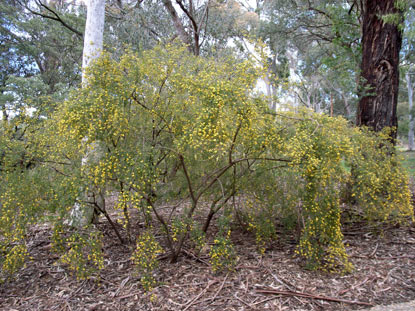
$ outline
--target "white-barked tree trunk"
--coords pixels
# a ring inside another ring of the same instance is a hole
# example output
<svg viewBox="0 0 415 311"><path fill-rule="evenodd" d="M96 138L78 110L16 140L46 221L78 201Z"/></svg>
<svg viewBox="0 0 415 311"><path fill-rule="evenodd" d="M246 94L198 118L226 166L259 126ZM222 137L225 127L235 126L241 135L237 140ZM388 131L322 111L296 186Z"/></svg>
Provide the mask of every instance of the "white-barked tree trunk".
<svg viewBox="0 0 415 311"><path fill-rule="evenodd" d="M85 73L86 69L92 61L100 56L103 46L103 38L105 18L105 8L106 0L87 0L87 16L85 28L84 41L83 53L82 68L83 72L82 77L82 82L83 84L87 83Z"/></svg>
<svg viewBox="0 0 415 311"><path fill-rule="evenodd" d="M105 18L105 10L106 0L86 0L87 10L87 14L84 37L84 41L82 65L82 87L84 87L88 84L86 72L87 67L97 58L100 56L103 48L103 38ZM92 223L95 215L93 206L84 205L79 202L76 202L72 210L68 224L77 227L81 227ZM82 165L87 165L90 160L99 161L99 142L93 142L89 144L87 152L82 159ZM87 193L86 190L78 201L91 201L92 198L101 209L105 209L105 202L104 195L101 190L96 193ZM88 140L86 136L83 140L86 144Z"/></svg>
<svg viewBox="0 0 415 311"><path fill-rule="evenodd" d="M408 139L408 150L410 151L414 150L414 122L412 114L413 104L413 85L410 72L408 71L406 74L406 78L408 93L409 116L409 120Z"/></svg>

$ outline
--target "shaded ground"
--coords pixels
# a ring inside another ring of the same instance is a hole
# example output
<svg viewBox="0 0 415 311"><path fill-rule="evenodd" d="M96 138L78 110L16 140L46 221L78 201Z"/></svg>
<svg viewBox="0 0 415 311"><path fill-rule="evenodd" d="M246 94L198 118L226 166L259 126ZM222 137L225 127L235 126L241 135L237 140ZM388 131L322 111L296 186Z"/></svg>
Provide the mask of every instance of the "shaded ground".
<svg viewBox="0 0 415 311"><path fill-rule="evenodd" d="M348 310L368 308L372 305L387 304L394 302L405 302L415 299L415 228L413 224L406 228L386 228L383 235L374 234L367 228L351 227L344 230L348 253L355 267L354 273L343 276L303 270L294 254L295 246L291 239L280 234L281 239L275 242L262 258L256 253L253 237L249 234L242 232L235 232L232 237L239 256L238 264L234 273L214 275L210 269L207 254L203 254L198 258L187 250L177 263L173 264L163 261L156 277L160 282L159 286L149 293L144 292L139 284L139 277L134 275L130 260L131 250L127 247L119 245L111 230L102 225L105 232L105 245L106 267L100 274L100 279L78 281L59 265L54 264L57 258L50 250L49 233L46 227L34 229L30 246L30 252L34 259L12 280L0 285L0 310L7 310L213 310Z"/></svg>

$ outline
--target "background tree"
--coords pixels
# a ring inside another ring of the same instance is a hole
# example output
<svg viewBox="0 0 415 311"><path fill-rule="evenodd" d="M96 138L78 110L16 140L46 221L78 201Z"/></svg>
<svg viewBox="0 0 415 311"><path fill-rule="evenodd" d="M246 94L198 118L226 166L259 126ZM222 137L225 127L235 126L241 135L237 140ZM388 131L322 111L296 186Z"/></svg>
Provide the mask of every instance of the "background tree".
<svg viewBox="0 0 415 311"><path fill-rule="evenodd" d="M180 0L176 0L174 6L172 0L163 0L162 2L173 23L176 34L188 47L191 52L195 55L200 55L202 51L208 53L217 49L222 50L228 48L228 44L233 39L242 37L255 28L258 19L256 14L252 12L247 12L238 2L233 0L224 2L214 0L198 1L190 0L186 1Z"/></svg>
<svg viewBox="0 0 415 311"><path fill-rule="evenodd" d="M180 8L185 18L184 20L181 19L171 0L162 0L164 6L171 18L178 36L182 42L186 44L191 52L195 55L199 55L202 42L202 31L207 22L209 6L209 1L198 6L198 1L188 0L186 3L181 0L176 0L176 3Z"/></svg>
<svg viewBox="0 0 415 311"><path fill-rule="evenodd" d="M275 0L266 2L260 9L262 19L259 34L270 48L271 54L278 55L277 59L289 58L289 71L292 76L290 81L299 81L290 88L297 104L325 110L330 106L330 98L332 98L336 114L346 115L350 119L354 114L354 104L357 98L357 79L360 61L360 42L359 9L350 1L304 1L300 0L282 1ZM280 67L284 62L278 61Z"/></svg>
<svg viewBox="0 0 415 311"><path fill-rule="evenodd" d="M408 95L408 112L409 110L408 117L408 150L410 151L414 150L414 122L412 113L413 109L413 90L414 86L413 77L413 73L412 73L408 71L405 75L407 87Z"/></svg>
<svg viewBox="0 0 415 311"><path fill-rule="evenodd" d="M93 61L99 58L103 49L103 41L105 17L105 10L106 0L88 0L87 5L87 16L85 25L82 70L82 81L83 87L87 86L89 77L88 71ZM105 210L105 194L102 190L97 192L95 188L91 191L87 192L78 200L87 200L95 202L96 206L89 206L86 208L82 209L82 204L76 202L73 209L72 218L70 222L71 225L88 225L96 220L97 212ZM89 161L99 161L101 156L99 148L99 141L94 140L90 140L90 137L86 136L82 139L88 145L86 153L82 159L82 165L86 165Z"/></svg>
<svg viewBox="0 0 415 311"><path fill-rule="evenodd" d="M399 111L398 118L400 123L399 127L403 126L402 130L398 129L398 133L401 138L407 137L408 143L408 150L414 150L414 123L414 117L412 105L413 100L415 57L414 51L415 35L414 23L415 21L415 11L413 7L409 6L405 14L404 28L400 67L401 71L401 82L403 86L401 89L402 94L401 101L398 105L398 111ZM408 102L408 106L404 104ZM399 105L400 103L401 109L399 109Z"/></svg>
<svg viewBox="0 0 415 311"><path fill-rule="evenodd" d="M82 9L64 2L56 3L53 10L59 18L65 22L71 29L63 26L60 22L53 19L43 17L51 13L39 2L6 1L1 3L1 39L2 61L4 65L1 69L1 91L4 96L0 100L3 113L8 109L10 113L14 114L24 107L27 108L31 107L41 111L45 116L53 109L51 100L47 100L43 106L42 98L59 99L65 98L69 90L77 86L80 80L80 63L82 55L82 34L79 30L75 32L71 30L76 28L82 30Z"/></svg>
<svg viewBox="0 0 415 311"><path fill-rule="evenodd" d="M85 27L84 41L83 56L82 66L83 72L82 79L83 83L87 83L85 72L90 63L95 59L99 57L103 48L103 36L104 32L105 12L105 8L106 0L88 0L87 5L87 15Z"/></svg>
<svg viewBox="0 0 415 311"><path fill-rule="evenodd" d="M159 43L167 43L172 41L177 36L170 17L166 11L163 5L160 1L115 1L108 1L107 6L104 39L106 43L106 48L111 47L111 51L120 57L127 49L131 49L135 51L141 51L150 49Z"/></svg>
<svg viewBox="0 0 415 311"><path fill-rule="evenodd" d="M397 114L396 116L399 87L399 55L402 43L402 29L400 24L402 21L403 5L395 0L383 0L381 1L365 0L362 9L362 61L361 68L362 86L364 86L358 108L357 119L357 125L361 126L365 125L377 132L386 127L391 127L396 129L391 132L391 139L396 140ZM386 17L393 17L393 20L387 20Z"/></svg>

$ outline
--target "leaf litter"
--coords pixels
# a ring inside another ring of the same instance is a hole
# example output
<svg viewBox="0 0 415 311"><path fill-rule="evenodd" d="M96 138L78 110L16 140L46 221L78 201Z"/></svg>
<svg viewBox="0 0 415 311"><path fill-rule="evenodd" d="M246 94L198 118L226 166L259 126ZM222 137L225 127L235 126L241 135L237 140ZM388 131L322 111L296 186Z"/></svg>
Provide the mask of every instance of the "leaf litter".
<svg viewBox="0 0 415 311"><path fill-rule="evenodd" d="M355 268L352 273L345 275L330 274L319 271L307 271L301 265L301 260L295 256L295 245L292 238L280 233L279 238L269 247L264 255L260 256L256 251L255 238L249 233L235 230L231 235L238 254L238 263L233 272L214 274L210 268L208 252L196 254L190 249L185 248L178 262L172 264L167 259L161 260L159 268L155 275L159 283L152 291L147 292L142 289L130 259L133 248L120 245L110 227L104 223L98 226L104 233L105 268L98 275L87 280L79 281L62 266L56 263L58 258L51 250L50 229L45 225L32 228L29 244L29 251L33 259L12 279L0 284L0 310L97 310L187 310L229 311L234 310L352 310L365 309L375 305L405 302L415 299L415 227L413 223L406 227L384 227L382 235L374 234L370 228L352 224L344 228L345 243L351 260Z"/></svg>

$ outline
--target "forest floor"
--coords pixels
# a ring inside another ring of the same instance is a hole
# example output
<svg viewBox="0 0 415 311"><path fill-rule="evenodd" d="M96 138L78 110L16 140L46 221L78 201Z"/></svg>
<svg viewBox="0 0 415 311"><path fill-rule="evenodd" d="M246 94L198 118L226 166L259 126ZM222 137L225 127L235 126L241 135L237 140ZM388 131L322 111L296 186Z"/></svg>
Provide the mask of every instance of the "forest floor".
<svg viewBox="0 0 415 311"><path fill-rule="evenodd" d="M105 267L97 277L78 282L64 267L56 264L57 256L51 251L50 230L47 226L33 228L29 245L30 254L33 258L13 279L0 284L0 310L98 310L221 310L349 310L366 309L372 306L411 301L415 299L415 226L412 222L408 227L386 227L381 235L366 226L355 224L344 227L345 242L350 259L355 268L351 274L341 275L305 270L300 261L295 255L295 244L291 236L279 232L279 239L275 241L262 257L257 254L253 234L234 230L232 237L239 258L235 271L216 275L211 270L207 252L197 256L189 250L185 251L177 263L172 264L163 259L156 274L160 284L150 292L145 292L140 285L139 277L133 273L133 267L130 259L132 248L120 245L112 230L104 224L98 225L104 232Z"/></svg>

